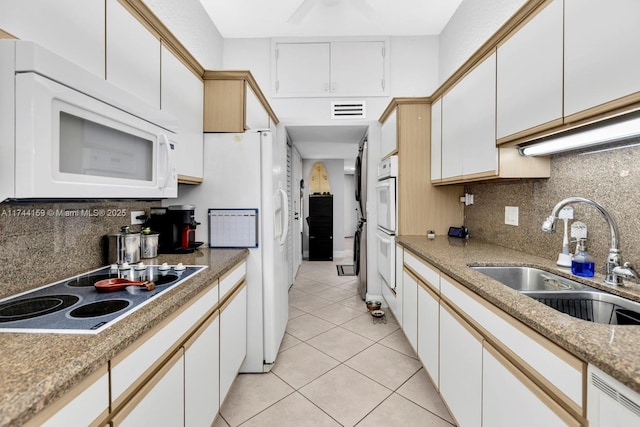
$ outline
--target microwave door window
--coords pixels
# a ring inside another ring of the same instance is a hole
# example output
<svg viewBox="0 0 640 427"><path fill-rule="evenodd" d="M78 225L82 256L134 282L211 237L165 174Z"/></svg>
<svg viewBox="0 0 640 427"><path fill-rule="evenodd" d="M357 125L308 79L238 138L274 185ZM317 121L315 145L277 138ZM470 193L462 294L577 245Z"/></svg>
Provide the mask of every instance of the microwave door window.
<svg viewBox="0 0 640 427"><path fill-rule="evenodd" d="M146 138L109 127L103 125L84 118L60 110L60 172L78 175L83 175L125 179L151 182L153 178L153 150L154 142L153 137Z"/></svg>

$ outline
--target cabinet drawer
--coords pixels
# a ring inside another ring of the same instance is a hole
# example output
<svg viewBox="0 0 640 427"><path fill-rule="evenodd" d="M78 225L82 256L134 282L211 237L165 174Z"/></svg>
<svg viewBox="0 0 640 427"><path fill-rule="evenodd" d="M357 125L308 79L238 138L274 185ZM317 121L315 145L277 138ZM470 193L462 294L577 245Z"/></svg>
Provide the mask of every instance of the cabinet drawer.
<svg viewBox="0 0 640 427"><path fill-rule="evenodd" d="M471 291L448 277L442 276L441 281L441 298L445 299L455 306L491 343L505 353L510 355L520 363L521 369L525 370L551 393L559 397L578 417L583 415L583 380L586 367L584 363L569 353L494 306Z"/></svg>
<svg viewBox="0 0 640 427"><path fill-rule="evenodd" d="M246 263L243 263L237 267L233 270L227 273L219 279L219 300L222 304L223 301L239 282L243 280L246 275Z"/></svg>
<svg viewBox="0 0 640 427"><path fill-rule="evenodd" d="M440 275L439 271L431 267L408 252L405 251L404 262L418 277L422 281L435 291L439 293L440 287Z"/></svg>
<svg viewBox="0 0 640 427"><path fill-rule="evenodd" d="M109 381L107 365L104 365L50 407L28 421L25 427L66 427L72 425L92 426L101 424L108 414L109 406Z"/></svg>

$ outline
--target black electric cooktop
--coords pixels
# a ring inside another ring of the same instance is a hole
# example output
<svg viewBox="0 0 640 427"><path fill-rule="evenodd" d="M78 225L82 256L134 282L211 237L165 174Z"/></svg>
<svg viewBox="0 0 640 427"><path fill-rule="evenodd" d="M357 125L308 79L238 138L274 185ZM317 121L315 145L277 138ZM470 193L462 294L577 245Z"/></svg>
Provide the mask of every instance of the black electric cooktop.
<svg viewBox="0 0 640 427"><path fill-rule="evenodd" d="M207 266L159 265L148 265L139 264L134 266L108 266L56 282L28 292L0 300L0 332L84 333L95 334L121 320L137 309L152 301L157 296L203 270ZM110 278L124 278L137 281L154 281L155 289L149 291L142 287L132 286L114 292L98 292L93 285L101 280Z"/></svg>

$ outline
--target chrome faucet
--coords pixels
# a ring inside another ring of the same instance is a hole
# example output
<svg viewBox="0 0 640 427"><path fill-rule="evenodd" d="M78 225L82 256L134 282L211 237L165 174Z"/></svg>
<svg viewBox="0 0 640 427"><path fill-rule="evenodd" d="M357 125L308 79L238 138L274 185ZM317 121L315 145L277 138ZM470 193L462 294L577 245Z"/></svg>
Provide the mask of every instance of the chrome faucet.
<svg viewBox="0 0 640 427"><path fill-rule="evenodd" d="M547 233L554 233L559 213L561 209L567 205L577 203L584 203L595 207L605 218L610 228L611 244L606 261L606 273L604 283L610 285L623 285L623 279L639 279L638 274L629 262L623 263L618 238L618 228L615 220L609 212L600 204L590 199L578 197L570 197L559 202L553 209L551 214L543 223L542 230Z"/></svg>

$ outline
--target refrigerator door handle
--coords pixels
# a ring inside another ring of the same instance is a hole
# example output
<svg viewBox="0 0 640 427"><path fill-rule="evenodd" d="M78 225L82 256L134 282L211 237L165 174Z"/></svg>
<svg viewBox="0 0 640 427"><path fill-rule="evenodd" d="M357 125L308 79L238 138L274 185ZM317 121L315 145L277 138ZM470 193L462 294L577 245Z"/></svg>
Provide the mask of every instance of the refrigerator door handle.
<svg viewBox="0 0 640 427"><path fill-rule="evenodd" d="M282 232L279 243L281 246L285 244L287 238L288 232L289 219L288 202L288 197L286 191L279 187L279 192L281 196L282 203L281 208L283 213L282 217L283 221L282 226Z"/></svg>

